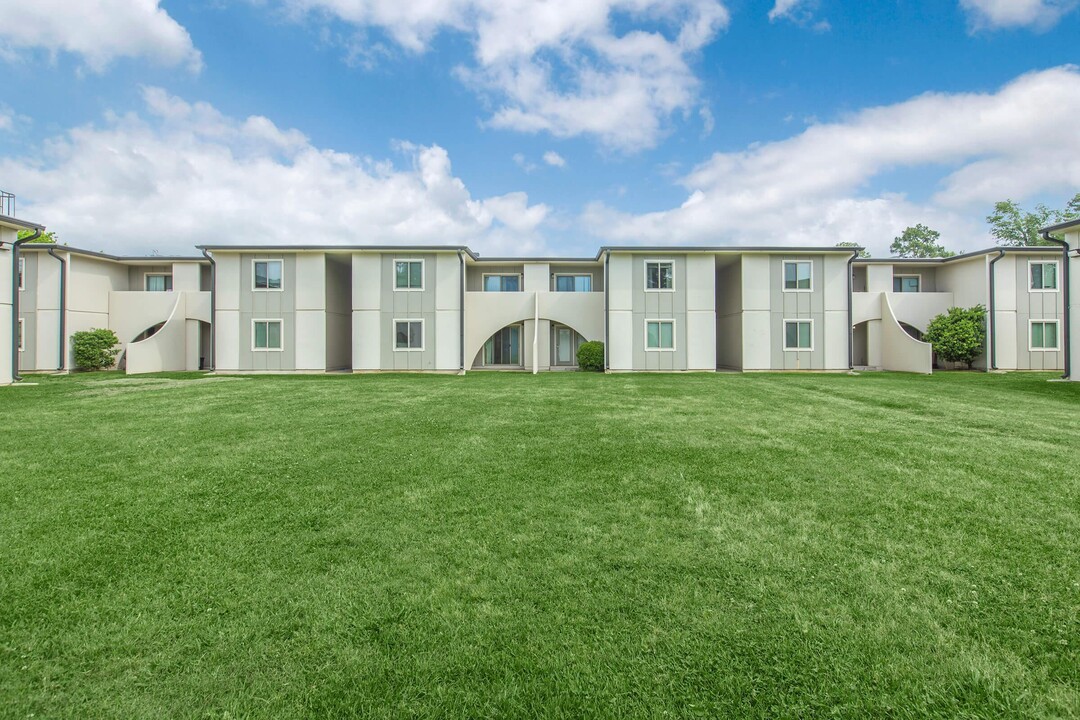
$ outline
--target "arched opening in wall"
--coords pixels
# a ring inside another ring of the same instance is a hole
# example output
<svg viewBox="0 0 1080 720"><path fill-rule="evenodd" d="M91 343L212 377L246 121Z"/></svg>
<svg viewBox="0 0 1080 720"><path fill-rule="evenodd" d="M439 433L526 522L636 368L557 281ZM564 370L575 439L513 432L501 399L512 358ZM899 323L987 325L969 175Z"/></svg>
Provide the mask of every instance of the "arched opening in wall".
<svg viewBox="0 0 1080 720"><path fill-rule="evenodd" d="M211 328L210 323L202 321L198 321L199 329L198 360L198 370L208 370L212 368L211 345Z"/></svg>
<svg viewBox="0 0 1080 720"><path fill-rule="evenodd" d="M571 327L553 322L551 326L551 368L570 369L577 367L577 350L586 339Z"/></svg>
<svg viewBox="0 0 1080 720"><path fill-rule="evenodd" d="M854 367L859 368L864 368L869 367L869 352L868 329L868 322L863 322L853 326L852 343L852 362Z"/></svg>
<svg viewBox="0 0 1080 720"><path fill-rule="evenodd" d="M165 321L154 325L144 330L130 340L129 344L141 341L149 338L155 335L165 325ZM126 371L127 349L126 345L123 351L117 360L117 369Z"/></svg>
<svg viewBox="0 0 1080 720"><path fill-rule="evenodd" d="M486 341L474 360L473 369L489 368L496 369L519 369L523 367L524 355L522 347L523 325L519 323L506 326L495 333Z"/></svg>
<svg viewBox="0 0 1080 720"><path fill-rule="evenodd" d="M923 333L917 328L906 323L900 322L901 327L909 336L918 341L922 341L923 337Z"/></svg>

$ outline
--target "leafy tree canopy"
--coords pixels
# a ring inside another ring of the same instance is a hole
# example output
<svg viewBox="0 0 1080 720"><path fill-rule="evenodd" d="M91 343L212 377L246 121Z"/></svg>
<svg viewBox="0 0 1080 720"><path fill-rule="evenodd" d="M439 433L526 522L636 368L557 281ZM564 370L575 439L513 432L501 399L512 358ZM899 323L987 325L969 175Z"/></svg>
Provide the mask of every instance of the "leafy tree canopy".
<svg viewBox="0 0 1080 720"><path fill-rule="evenodd" d="M946 250L940 242L940 233L922 224L918 224L914 226L906 228L900 236L896 237L890 247L890 251L894 257L909 258L925 258L948 257L955 255L954 252Z"/></svg>
<svg viewBox="0 0 1080 720"><path fill-rule="evenodd" d="M1077 193L1066 205L1064 209L1051 209L1042 204L1036 205L1033 211L1027 211L1011 200L1006 200L996 203L994 210L986 219L997 244L1003 246L1040 246L1053 244L1046 241L1039 232L1041 228L1074 219L1080 218L1080 193Z"/></svg>
<svg viewBox="0 0 1080 720"><path fill-rule="evenodd" d="M40 237L34 240L30 241L31 243L54 244L60 244L54 231L48 231L43 233ZM18 239L22 239L27 238L33 235L35 231L27 230L20 230L18 233Z"/></svg>
<svg viewBox="0 0 1080 720"><path fill-rule="evenodd" d="M843 241L836 243L836 247L840 247L855 248L859 247L858 243L851 241ZM870 253L864 249L860 249L857 257L863 258L867 258L871 257Z"/></svg>

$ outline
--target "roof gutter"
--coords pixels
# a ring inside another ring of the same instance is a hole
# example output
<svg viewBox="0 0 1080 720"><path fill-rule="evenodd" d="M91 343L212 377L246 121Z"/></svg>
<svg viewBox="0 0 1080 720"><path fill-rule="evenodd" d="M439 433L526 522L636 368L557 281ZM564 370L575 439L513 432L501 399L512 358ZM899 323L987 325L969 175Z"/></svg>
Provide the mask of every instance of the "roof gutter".
<svg viewBox="0 0 1080 720"><path fill-rule="evenodd" d="M59 301L59 350L57 371L65 371L66 361L66 302L67 280L67 264L66 260L57 255L54 248L48 248L48 254L57 260L60 264Z"/></svg>
<svg viewBox="0 0 1080 720"><path fill-rule="evenodd" d="M13 382L22 380L19 370L19 340L17 331L19 320L19 307L20 293L18 279L19 250L21 245L35 240L42 236L43 228L37 228L33 234L25 238L19 239L12 243L12 346L11 350L12 356L12 378Z"/></svg>
<svg viewBox="0 0 1080 720"><path fill-rule="evenodd" d="M853 344L854 340L853 305L853 263L859 256L861 248L857 248L852 251L852 255L847 261L847 289L848 349L848 361L849 371L854 371L854 363Z"/></svg>
<svg viewBox="0 0 1080 720"><path fill-rule="evenodd" d="M211 373L216 370L216 261L206 248L200 248L203 255L209 261L211 272L210 282L211 286L210 291L210 349L209 356Z"/></svg>
<svg viewBox="0 0 1080 720"><path fill-rule="evenodd" d="M1070 329L1070 308L1071 296L1069 246L1067 241L1053 237L1047 228L1041 234L1044 240L1062 247L1063 268L1062 275L1064 290L1063 306L1064 346L1064 372L1061 378L1070 379L1071 336Z"/></svg>
<svg viewBox="0 0 1080 720"><path fill-rule="evenodd" d="M1005 249L999 249L997 256L992 259L989 263L989 336L988 340L990 357L989 370L997 370L996 357L996 281L995 264L1005 256Z"/></svg>

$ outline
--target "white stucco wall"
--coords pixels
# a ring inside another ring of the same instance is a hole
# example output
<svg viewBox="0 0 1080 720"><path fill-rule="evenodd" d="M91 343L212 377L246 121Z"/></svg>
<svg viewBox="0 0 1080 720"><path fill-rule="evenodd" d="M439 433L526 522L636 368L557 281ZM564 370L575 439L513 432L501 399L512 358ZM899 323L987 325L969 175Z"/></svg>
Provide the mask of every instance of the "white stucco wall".
<svg viewBox="0 0 1080 720"><path fill-rule="evenodd" d="M352 260L352 366L354 370L378 370L381 366L381 345L382 341L380 307L382 291L381 286L381 256L377 254L354 253Z"/></svg>
<svg viewBox="0 0 1080 720"><path fill-rule="evenodd" d="M14 331L12 325L12 308L11 304L13 280L13 253L11 249L11 244L17 237L17 230L0 226L0 242L4 243L0 251L0 385L6 385L12 383L12 355L11 350L14 339Z"/></svg>
<svg viewBox="0 0 1080 720"><path fill-rule="evenodd" d="M610 370L623 371L633 369L633 283L632 276L633 256L626 254L615 254L610 256L607 280L608 296L608 362Z"/></svg>
<svg viewBox="0 0 1080 720"><path fill-rule="evenodd" d="M1080 282L1080 257L1073 255L1070 257L1071 291L1070 296L1067 300L1070 310L1070 325L1069 329L1071 340L1069 379L1080 383L1080 292L1076 287ZM1073 251L1080 250L1080 228L1065 234L1065 238Z"/></svg>
<svg viewBox="0 0 1080 720"><path fill-rule="evenodd" d="M743 369L748 370L771 370L772 360L771 294L770 287L770 256L759 254L747 254L742 257L742 296L743 318L742 329Z"/></svg>

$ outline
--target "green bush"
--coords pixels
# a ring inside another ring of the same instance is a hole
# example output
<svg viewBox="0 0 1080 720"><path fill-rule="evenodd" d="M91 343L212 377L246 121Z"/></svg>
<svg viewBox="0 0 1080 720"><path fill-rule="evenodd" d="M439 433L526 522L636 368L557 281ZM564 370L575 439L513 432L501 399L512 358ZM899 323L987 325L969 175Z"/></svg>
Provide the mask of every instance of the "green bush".
<svg viewBox="0 0 1080 720"><path fill-rule="evenodd" d="M597 341L589 341L581 344L578 349L577 354L577 359L580 370L587 371L604 371L604 346L603 342Z"/></svg>
<svg viewBox="0 0 1080 720"><path fill-rule="evenodd" d="M99 370L112 367L119 352L119 339L111 329L90 329L92 330L75 332L72 337L74 359L76 367L87 370Z"/></svg>
<svg viewBox="0 0 1080 720"><path fill-rule="evenodd" d="M947 314L939 315L931 320L923 339L931 344L938 357L949 362L964 362L970 369L975 358L982 353L985 342L986 309L982 306L978 305L971 308L954 307L949 309Z"/></svg>

